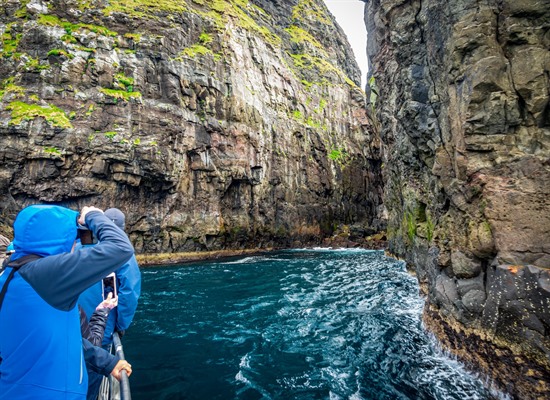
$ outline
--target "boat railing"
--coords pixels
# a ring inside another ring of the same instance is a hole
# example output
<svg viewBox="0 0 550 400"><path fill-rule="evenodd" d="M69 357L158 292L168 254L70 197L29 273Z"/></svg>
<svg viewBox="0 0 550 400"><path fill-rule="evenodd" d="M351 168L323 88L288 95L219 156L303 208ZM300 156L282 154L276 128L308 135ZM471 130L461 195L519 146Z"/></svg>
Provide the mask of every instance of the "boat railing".
<svg viewBox="0 0 550 400"><path fill-rule="evenodd" d="M112 376L104 377L100 389L98 400L131 400L131 394L129 380L126 371L122 370L121 373L121 378L120 382ZM111 347L111 353L117 355L121 360L125 360L123 348L119 334L116 331L113 335L113 343Z"/></svg>
<svg viewBox="0 0 550 400"><path fill-rule="evenodd" d="M121 370L121 375L120 386L121 400L131 400L131 394L129 380L128 376L125 370ZM113 335L113 342L115 353L121 360L125 360L123 348L119 334L116 331Z"/></svg>

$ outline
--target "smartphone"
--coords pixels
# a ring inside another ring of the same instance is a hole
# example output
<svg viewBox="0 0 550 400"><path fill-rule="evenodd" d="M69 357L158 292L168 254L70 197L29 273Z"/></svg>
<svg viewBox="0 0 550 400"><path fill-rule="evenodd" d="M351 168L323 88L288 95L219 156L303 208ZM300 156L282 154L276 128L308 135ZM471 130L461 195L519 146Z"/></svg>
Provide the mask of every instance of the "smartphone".
<svg viewBox="0 0 550 400"><path fill-rule="evenodd" d="M116 297L117 296L117 292L116 277L114 272L107 276L102 279L102 287L103 301L107 298L109 293L113 293L112 298Z"/></svg>

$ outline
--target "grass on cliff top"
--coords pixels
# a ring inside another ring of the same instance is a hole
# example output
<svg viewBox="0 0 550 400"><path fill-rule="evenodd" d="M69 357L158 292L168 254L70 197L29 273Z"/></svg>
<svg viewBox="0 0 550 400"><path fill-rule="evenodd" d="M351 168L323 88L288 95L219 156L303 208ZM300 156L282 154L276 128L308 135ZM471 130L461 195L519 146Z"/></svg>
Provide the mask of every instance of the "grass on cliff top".
<svg viewBox="0 0 550 400"><path fill-rule="evenodd" d="M18 125L25 121L32 120L39 117L44 118L52 127L71 128L73 127L69 119L64 111L54 105L42 106L34 104L30 104L19 101L13 101L5 108L12 111L9 125Z"/></svg>

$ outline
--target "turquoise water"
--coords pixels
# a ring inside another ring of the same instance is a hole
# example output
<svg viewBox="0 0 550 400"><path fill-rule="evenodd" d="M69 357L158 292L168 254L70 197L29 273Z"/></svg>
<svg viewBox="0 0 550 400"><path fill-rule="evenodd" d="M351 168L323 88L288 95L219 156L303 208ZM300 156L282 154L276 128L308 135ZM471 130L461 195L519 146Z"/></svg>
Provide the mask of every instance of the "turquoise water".
<svg viewBox="0 0 550 400"><path fill-rule="evenodd" d="M491 397L481 381L466 371L461 364L439 350L434 340L423 328L421 318L423 303L416 279L407 272L403 263L386 257L383 252L360 250L299 250L273 253L266 255L190 265L143 270L143 292L133 325L123 339L126 356L134 368L131 383L133 399L354 399L487 399Z"/></svg>

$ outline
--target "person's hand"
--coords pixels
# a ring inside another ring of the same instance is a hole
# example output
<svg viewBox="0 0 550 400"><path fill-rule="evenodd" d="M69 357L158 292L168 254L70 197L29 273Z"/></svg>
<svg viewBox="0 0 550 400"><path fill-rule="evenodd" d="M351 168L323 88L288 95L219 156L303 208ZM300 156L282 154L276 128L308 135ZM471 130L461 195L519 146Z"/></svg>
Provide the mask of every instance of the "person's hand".
<svg viewBox="0 0 550 400"><path fill-rule="evenodd" d="M111 310L117 306L118 304L118 296L113 297L113 293L109 292L106 299L101 302L96 308L96 310L98 310L102 308L107 308Z"/></svg>
<svg viewBox="0 0 550 400"><path fill-rule="evenodd" d="M80 225L86 226L85 217L88 212L93 211L98 211L102 212L104 211L100 209L93 206L86 206L84 207L83 207L80 213L79 217L77 221Z"/></svg>
<svg viewBox="0 0 550 400"><path fill-rule="evenodd" d="M129 378L130 374L131 376L132 370L131 365L125 360L119 360L118 362L111 373L111 375L119 381L121 380L121 371L125 370Z"/></svg>

